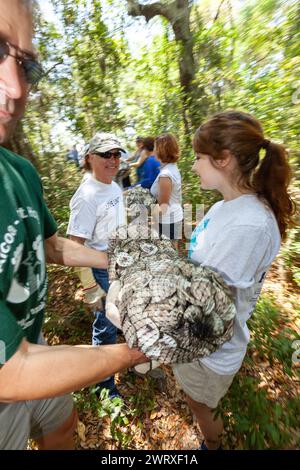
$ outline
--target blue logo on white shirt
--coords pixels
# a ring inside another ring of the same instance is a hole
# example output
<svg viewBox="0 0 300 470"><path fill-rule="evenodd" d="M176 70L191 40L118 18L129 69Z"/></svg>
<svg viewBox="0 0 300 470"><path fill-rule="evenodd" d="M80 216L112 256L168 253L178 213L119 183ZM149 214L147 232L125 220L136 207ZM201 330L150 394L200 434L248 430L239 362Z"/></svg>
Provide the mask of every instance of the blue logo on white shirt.
<svg viewBox="0 0 300 470"><path fill-rule="evenodd" d="M197 240L199 236L206 228L210 220L211 219L204 219L196 228L193 232L191 237L189 249L188 253L188 257L191 258L192 254L195 250L197 244Z"/></svg>

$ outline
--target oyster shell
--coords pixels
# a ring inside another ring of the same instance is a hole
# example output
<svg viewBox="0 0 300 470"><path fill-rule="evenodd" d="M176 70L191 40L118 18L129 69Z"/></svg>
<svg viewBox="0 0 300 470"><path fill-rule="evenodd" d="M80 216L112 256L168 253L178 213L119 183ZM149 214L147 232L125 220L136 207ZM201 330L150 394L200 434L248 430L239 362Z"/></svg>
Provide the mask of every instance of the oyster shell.
<svg viewBox="0 0 300 470"><path fill-rule="evenodd" d="M140 247L142 251L146 256L150 256L155 254L158 250L158 248L154 245L149 243L145 243L145 242L140 244Z"/></svg>
<svg viewBox="0 0 300 470"><path fill-rule="evenodd" d="M116 262L119 266L123 267L127 267L133 265L134 261L134 257L127 253L128 252L122 251L124 252L119 252L116 257Z"/></svg>

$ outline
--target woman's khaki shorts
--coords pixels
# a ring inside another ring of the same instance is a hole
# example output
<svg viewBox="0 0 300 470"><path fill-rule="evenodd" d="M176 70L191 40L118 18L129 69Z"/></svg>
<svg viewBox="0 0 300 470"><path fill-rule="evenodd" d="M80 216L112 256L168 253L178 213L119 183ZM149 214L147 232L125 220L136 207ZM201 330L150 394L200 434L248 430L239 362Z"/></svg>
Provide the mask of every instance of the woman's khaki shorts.
<svg viewBox="0 0 300 470"><path fill-rule="evenodd" d="M175 377L180 386L187 395L197 402L204 404L213 409L216 408L220 400L227 392L232 382L235 375L220 375L208 368L200 362L195 362L183 364L176 364L172 366Z"/></svg>

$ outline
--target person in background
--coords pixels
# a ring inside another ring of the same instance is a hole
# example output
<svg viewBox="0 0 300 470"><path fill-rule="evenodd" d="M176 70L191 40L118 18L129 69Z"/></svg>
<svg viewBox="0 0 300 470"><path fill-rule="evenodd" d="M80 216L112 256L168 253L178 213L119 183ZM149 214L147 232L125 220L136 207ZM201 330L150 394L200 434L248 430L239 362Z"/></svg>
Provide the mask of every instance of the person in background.
<svg viewBox="0 0 300 470"><path fill-rule="evenodd" d="M163 234L172 240L176 247L178 247L178 241L182 236L182 226L183 216L182 201L181 176L176 162L177 162L180 156L180 151L178 143L175 136L170 133L166 133L159 136L155 139L154 152L158 160L161 164L161 168L159 173L151 188L151 194L157 199L158 205L157 210L152 214L158 223L160 237Z"/></svg>
<svg viewBox="0 0 300 470"><path fill-rule="evenodd" d="M139 175L138 168L142 165L146 158L146 154L143 150L144 148L143 137L138 136L136 139L136 150L133 154L133 155L128 158L127 157L127 162L130 166L130 168L134 168L136 171L136 181L140 180L139 179Z"/></svg>
<svg viewBox="0 0 300 470"><path fill-rule="evenodd" d="M78 169L79 167L79 155L75 144L70 151L69 151L67 155L67 159L74 162L76 165Z"/></svg>
<svg viewBox="0 0 300 470"><path fill-rule="evenodd" d="M200 450L221 449L223 422L220 416L216 416L215 410L220 400L227 392L235 376L242 364L250 337L247 323L254 309L266 275L272 262L278 253L281 241L286 238L288 228L292 223L295 206L288 192L288 186L291 179L291 170L288 163L286 150L283 146L265 138L261 124L256 118L246 113L237 111L220 112L200 126L194 136L193 144L196 159L192 170L200 177L201 190L217 190L224 198L212 206L191 236L189 256L193 261L214 270L220 274L231 289L237 311L232 338L226 342L215 352L190 364L173 365L173 373L186 394L188 403L198 422L204 437Z"/></svg>
<svg viewBox="0 0 300 470"><path fill-rule="evenodd" d="M118 172L122 149L121 143L114 134L98 132L90 142L88 152L85 157L85 169L90 173L90 177L84 179L70 201L70 215L67 233L73 241L104 253L108 247L109 236L117 227L125 223L125 212L122 191L119 185L112 180ZM92 345L116 344L117 328L105 317L105 311L96 309L94 313L96 318L93 324ZM109 287L109 282L107 269L100 269L95 265L92 270L96 281L106 293ZM98 394L104 388L108 389L110 398L120 396L115 384L115 376L110 376L98 384Z"/></svg>
<svg viewBox="0 0 300 470"><path fill-rule="evenodd" d="M88 153L89 149L89 144L85 144L79 153L78 162L79 162L79 166L80 170L84 170L85 162L85 158Z"/></svg>
<svg viewBox="0 0 300 470"><path fill-rule="evenodd" d="M153 152L154 150L154 137L147 137L143 139L143 162L137 169L137 173L138 179L137 183L132 186L133 187L139 185L145 188L150 189L153 183L158 175L160 167L160 163L156 158Z"/></svg>
<svg viewBox="0 0 300 470"><path fill-rule="evenodd" d="M127 158L127 162L132 162L134 163L138 161L142 153L143 149L143 137L139 136L137 136L136 139L136 150L131 156Z"/></svg>
<svg viewBox="0 0 300 470"><path fill-rule="evenodd" d="M30 89L43 77L43 71L32 44L33 28L32 6L30 0L0 0L0 170L2 183L0 187L1 211L0 238L0 394L0 450L26 450L29 438L34 439L40 449L74 449L73 433L77 425L77 415L70 392L92 385L122 369L144 362L146 357L137 350L129 349L126 344L102 346L49 346L41 343L40 339L47 296L47 283L46 262L69 266L108 267L106 254L58 236L56 224L45 203L40 178L31 163L3 147L13 132L18 121L24 113Z"/></svg>

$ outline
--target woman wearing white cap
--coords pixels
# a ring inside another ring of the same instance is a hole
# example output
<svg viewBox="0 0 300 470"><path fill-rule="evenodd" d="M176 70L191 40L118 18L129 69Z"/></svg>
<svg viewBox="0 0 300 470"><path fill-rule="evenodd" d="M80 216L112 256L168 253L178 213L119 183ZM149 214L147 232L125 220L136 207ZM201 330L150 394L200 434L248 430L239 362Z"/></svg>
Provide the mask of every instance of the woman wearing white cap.
<svg viewBox="0 0 300 470"><path fill-rule="evenodd" d="M90 142L88 152L85 156L84 168L91 172L91 177L84 179L70 201L70 218L67 232L70 237L77 242L101 251L107 251L109 235L125 221L125 214L121 187L112 180L118 172L122 148L120 141L114 134L102 133L97 133ZM105 312L96 310L93 328L93 345L112 344L116 342L117 329L105 316ZM93 274L97 282L104 291L108 292L109 284L107 269L93 269ZM108 388L110 398L120 395L115 385L114 375L99 384L99 391L103 388Z"/></svg>

